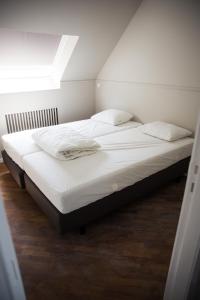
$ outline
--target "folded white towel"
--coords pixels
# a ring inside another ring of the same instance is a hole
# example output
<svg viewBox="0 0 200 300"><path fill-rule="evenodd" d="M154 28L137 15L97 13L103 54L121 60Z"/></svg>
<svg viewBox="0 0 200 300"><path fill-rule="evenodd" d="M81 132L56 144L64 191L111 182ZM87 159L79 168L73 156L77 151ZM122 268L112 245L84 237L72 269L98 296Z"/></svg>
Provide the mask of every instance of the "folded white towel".
<svg viewBox="0 0 200 300"><path fill-rule="evenodd" d="M61 160L69 160L77 158L82 156L89 155L95 153L100 146L96 141L83 136L74 130L69 128L64 127L45 127L33 133L32 137L37 144L45 151L51 155Z"/></svg>

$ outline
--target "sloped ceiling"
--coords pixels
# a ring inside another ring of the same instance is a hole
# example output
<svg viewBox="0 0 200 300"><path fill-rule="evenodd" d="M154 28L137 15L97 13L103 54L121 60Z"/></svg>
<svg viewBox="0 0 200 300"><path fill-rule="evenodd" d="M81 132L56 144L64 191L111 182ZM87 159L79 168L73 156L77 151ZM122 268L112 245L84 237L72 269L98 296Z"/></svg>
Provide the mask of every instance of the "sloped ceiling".
<svg viewBox="0 0 200 300"><path fill-rule="evenodd" d="M16 29L32 32L73 35L78 35L80 38L64 74L63 80L75 80L96 79L97 75L127 26L133 15L136 11L142 0L53 0L55 1L44 0L27 1L8 0L1 1L0 18L0 27Z"/></svg>
<svg viewBox="0 0 200 300"><path fill-rule="evenodd" d="M30 33L13 30L0 28L0 66L26 66L48 65L52 65L59 45L61 39L61 35L55 35L35 33Z"/></svg>

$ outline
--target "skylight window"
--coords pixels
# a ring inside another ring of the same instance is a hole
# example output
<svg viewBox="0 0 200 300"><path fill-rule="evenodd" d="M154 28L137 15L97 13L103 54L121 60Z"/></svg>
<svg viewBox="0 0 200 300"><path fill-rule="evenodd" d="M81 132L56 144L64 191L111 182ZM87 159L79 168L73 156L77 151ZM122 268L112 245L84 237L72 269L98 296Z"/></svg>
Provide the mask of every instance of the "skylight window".
<svg viewBox="0 0 200 300"><path fill-rule="evenodd" d="M43 90L56 89L60 88L60 82L67 65L78 40L78 36L57 35L29 33L22 32L5 29L0 29L0 41L1 45L0 50L0 93L14 93L19 92Z"/></svg>

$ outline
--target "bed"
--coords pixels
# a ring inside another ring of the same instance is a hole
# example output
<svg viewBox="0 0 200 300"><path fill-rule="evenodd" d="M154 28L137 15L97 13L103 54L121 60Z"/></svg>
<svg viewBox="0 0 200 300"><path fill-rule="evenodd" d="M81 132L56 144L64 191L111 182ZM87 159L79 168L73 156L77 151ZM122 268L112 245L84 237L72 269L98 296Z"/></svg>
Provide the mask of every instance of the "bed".
<svg viewBox="0 0 200 300"><path fill-rule="evenodd" d="M19 132L8 134L2 136L2 141L4 149L2 153L3 160L9 169L12 175L20 187L25 188L24 178L24 174L23 157L29 154L37 152L41 150L35 143L32 138L32 133L39 129L32 129ZM77 131L81 134L92 138L109 134L115 132L124 130L129 128L133 128L137 127L141 125L141 123L130 121L120 125L116 126L96 121L91 119L86 119L88 120L84 120L67 123L61 124L55 126L62 127L69 127Z"/></svg>
<svg viewBox="0 0 200 300"><path fill-rule="evenodd" d="M94 139L101 145L101 149L96 154L69 161L61 161L54 158L43 151L39 151L23 156L23 166L25 173L25 184L27 190L43 210L60 233L64 233L67 230L78 227L83 227L88 223L109 212L114 210L131 201L148 193L163 184L182 175L187 171L193 144L193 138L187 138L181 139L175 142L167 142L147 135L141 132L139 128L129 128L97 137Z"/></svg>

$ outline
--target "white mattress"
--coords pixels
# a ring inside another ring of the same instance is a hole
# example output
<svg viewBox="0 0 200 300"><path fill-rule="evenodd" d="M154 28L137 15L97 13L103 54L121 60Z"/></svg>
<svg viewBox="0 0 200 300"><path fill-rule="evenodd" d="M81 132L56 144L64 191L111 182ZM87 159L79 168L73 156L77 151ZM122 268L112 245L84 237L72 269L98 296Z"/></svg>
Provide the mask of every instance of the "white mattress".
<svg viewBox="0 0 200 300"><path fill-rule="evenodd" d="M133 184L191 155L193 140L192 138L187 138L174 142L166 142L149 136L144 134L138 129L131 129L96 138L96 141L102 145L102 149L93 155L69 161L60 161L51 157L45 152L37 152L24 157L24 168L27 174L58 210L63 213L67 213L77 209Z"/></svg>
<svg viewBox="0 0 200 300"><path fill-rule="evenodd" d="M35 143L32 138L32 133L39 129L34 129L32 130L28 130L10 134L3 135L2 140L3 146L7 153L12 159L18 165L24 170L23 163L23 159L22 159L25 155L33 153L41 150ZM115 126L100 122L89 119L84 120L68 123L57 125L58 126L66 126L71 128L77 131L81 134L85 136L93 138L96 137L123 130L129 128L133 128L137 127L141 125L141 123L130 121L126 123L122 124L118 126Z"/></svg>

